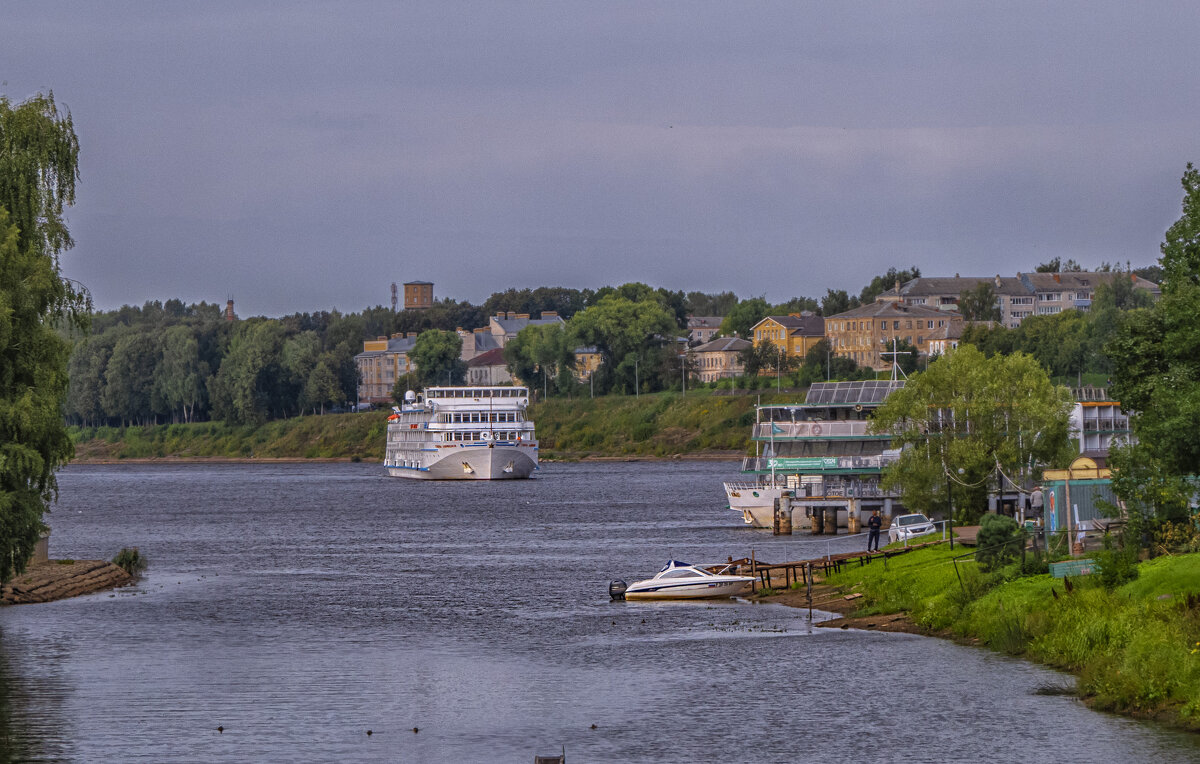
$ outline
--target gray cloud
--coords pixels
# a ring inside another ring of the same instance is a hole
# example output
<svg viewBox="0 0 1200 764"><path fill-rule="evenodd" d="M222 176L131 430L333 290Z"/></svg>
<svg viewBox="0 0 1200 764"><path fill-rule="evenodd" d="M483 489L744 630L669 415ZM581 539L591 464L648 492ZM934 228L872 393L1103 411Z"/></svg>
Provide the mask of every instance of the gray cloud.
<svg viewBox="0 0 1200 764"><path fill-rule="evenodd" d="M590 286L627 281L783 299L839 287L853 290L887 266L917 264L927 273L1013 273L1060 254L1094 266L1105 260L1148 264L1179 207L1178 176L1198 152L1197 16L1189 5L883 3L577 3L123 4L68 3L22 4L8 10L0 63L6 94L16 100L46 87L72 109L83 148L81 198L69 217L79 246L63 260L69 274L90 285L101 307L178 296L188 300L236 298L243 315L385 303L391 280L434 280L438 295L477 300L508 286Z"/></svg>

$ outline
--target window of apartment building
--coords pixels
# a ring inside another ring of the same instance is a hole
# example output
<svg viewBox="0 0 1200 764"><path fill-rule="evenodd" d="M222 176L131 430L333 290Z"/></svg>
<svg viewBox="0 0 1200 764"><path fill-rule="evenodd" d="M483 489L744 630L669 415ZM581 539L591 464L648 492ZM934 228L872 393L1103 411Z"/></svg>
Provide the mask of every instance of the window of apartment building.
<svg viewBox="0 0 1200 764"><path fill-rule="evenodd" d="M1076 292L1075 299L1080 300L1091 300L1091 293L1084 291Z"/></svg>
<svg viewBox="0 0 1200 764"><path fill-rule="evenodd" d="M900 328L900 321L896 319L893 323L893 330L899 330Z"/></svg>
<svg viewBox="0 0 1200 764"><path fill-rule="evenodd" d="M1038 299L1043 302L1052 301L1059 301L1062 293L1054 293L1044 292L1038 294Z"/></svg>
<svg viewBox="0 0 1200 764"><path fill-rule="evenodd" d="M1047 315L1056 314L1061 312L1062 308L1058 306L1040 306L1037 311L1039 315Z"/></svg>
<svg viewBox="0 0 1200 764"><path fill-rule="evenodd" d="M1010 300L1010 305L1033 305L1033 297L1011 297Z"/></svg>
<svg viewBox="0 0 1200 764"><path fill-rule="evenodd" d="M909 305L924 305L926 301L925 302L925 298L912 298L906 301Z"/></svg>
<svg viewBox="0 0 1200 764"><path fill-rule="evenodd" d="M905 328L908 329L912 329L913 327L913 323L911 319L910 320L906 320L905 324Z"/></svg>

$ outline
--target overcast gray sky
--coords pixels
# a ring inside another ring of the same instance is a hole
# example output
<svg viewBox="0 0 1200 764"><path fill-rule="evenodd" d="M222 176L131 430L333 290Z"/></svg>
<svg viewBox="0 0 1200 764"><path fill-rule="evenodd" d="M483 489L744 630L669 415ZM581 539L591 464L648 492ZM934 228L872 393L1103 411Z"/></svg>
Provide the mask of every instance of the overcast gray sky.
<svg viewBox="0 0 1200 764"><path fill-rule="evenodd" d="M232 295L242 316L387 304L391 281L432 280L436 296L477 301L508 287L590 287L636 281L674 289L735 292L776 301L842 287L853 292L886 267L918 265L926 275L1009 275L1059 255L1084 263L1155 261L1164 230L1179 215L1184 164L1200 159L1200 15L1195 2L616 2L472 2L186 3L54 2L5 2L0 29L0 91L16 101L48 88L73 114L82 149L80 198L68 217L78 246L63 259L66 274L89 285L100 308L174 297L221 302Z"/></svg>

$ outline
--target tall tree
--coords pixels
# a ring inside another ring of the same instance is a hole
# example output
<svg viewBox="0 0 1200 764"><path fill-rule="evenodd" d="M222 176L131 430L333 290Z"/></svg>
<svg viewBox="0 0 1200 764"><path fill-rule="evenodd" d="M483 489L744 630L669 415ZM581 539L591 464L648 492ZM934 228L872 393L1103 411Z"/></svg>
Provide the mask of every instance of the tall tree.
<svg viewBox="0 0 1200 764"><path fill-rule="evenodd" d="M719 329L719 335L729 337L735 336L745 339L753 339L749 337L752 327L770 313L770 306L763 297L756 297L742 300L727 313Z"/></svg>
<svg viewBox="0 0 1200 764"><path fill-rule="evenodd" d="M664 345L672 346L677 328L674 314L661 304L653 292L646 294L642 300L635 302L615 292L597 300L595 304L575 315L567 325L572 346L595 346L601 357L601 364L594 376L597 394L615 388L633 392L635 380L635 366L627 358ZM662 389L670 384L672 379L669 363L657 364L654 379L638 363L636 367L638 381L650 385L649 389Z"/></svg>
<svg viewBox="0 0 1200 764"><path fill-rule="evenodd" d="M1064 262L1061 257L1056 256L1052 259L1044 263L1040 264L1035 268L1035 272L1044 273L1054 273L1083 272L1084 268L1073 259L1069 258Z"/></svg>
<svg viewBox="0 0 1200 764"><path fill-rule="evenodd" d="M63 209L73 203L78 175L78 143L70 114L60 114L51 93L14 105L7 97L0 97L0 584L24 569L43 527L41 516L57 492L56 470L74 454L62 415L68 387L69 344L54 331L54 324L65 321L79 328L85 327L90 306L86 293L63 277L57 256L73 244L63 218Z"/></svg>
<svg viewBox="0 0 1200 764"><path fill-rule="evenodd" d="M466 372L466 365L461 359L462 340L454 331L428 330L419 335L409 356L416 366L420 384L427 386L443 384L463 384Z"/></svg>
<svg viewBox="0 0 1200 764"><path fill-rule="evenodd" d="M907 505L922 511L945 507L942 501L948 485L952 486L958 520L973 521L986 510L985 498L988 486L1008 478L1019 483L1030 477L1031 465L1057 462L1069 448L1068 419L1071 402L1067 389L1052 385L1042 366L1026 354L986 357L971 345L961 345L954 353L930 363L926 371L913 375L904 387L892 393L875 414L873 430L894 435L893 445L902 448L900 459L887 468L884 480L887 485L901 487Z"/></svg>
<svg viewBox="0 0 1200 764"><path fill-rule="evenodd" d="M1128 311L1121 318L1119 333L1105 348L1114 365L1112 392L1132 414L1130 423L1139 442L1120 456L1128 478L1113 485L1125 500L1137 500L1145 487L1158 480L1200 475L1200 438L1195 423L1200 420L1200 326L1195 317L1200 314L1200 174L1189 162L1182 179L1184 194L1181 217L1169 228L1162 243L1160 263L1164 273L1162 299L1151 308ZM1134 475L1144 476L1145 480L1133 480Z"/></svg>
<svg viewBox="0 0 1200 764"><path fill-rule="evenodd" d="M973 288L964 290L960 295L959 304L959 310L965 321L1001 321L1002 313L995 290L991 282L987 281L981 281Z"/></svg>
<svg viewBox="0 0 1200 764"><path fill-rule="evenodd" d="M827 289L826 295L822 298L820 310L821 314L826 317L836 315L860 306L860 304L857 298L851 298L845 290L841 290Z"/></svg>
<svg viewBox="0 0 1200 764"><path fill-rule="evenodd" d="M861 304L867 304L873 302L881 294L890 289L894 289L898 283L902 285L908 281L920 277L921 273L919 267L913 266L907 269L898 269L891 266L886 273L874 277L871 282L862 289L858 299Z"/></svg>

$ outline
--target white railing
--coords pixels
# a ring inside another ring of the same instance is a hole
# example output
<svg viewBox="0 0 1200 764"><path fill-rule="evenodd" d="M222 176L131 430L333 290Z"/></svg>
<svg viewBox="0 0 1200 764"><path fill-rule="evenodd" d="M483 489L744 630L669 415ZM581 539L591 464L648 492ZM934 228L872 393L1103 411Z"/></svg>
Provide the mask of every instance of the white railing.
<svg viewBox="0 0 1200 764"><path fill-rule="evenodd" d="M801 438L864 437L870 435L869 428L870 422L862 420L852 421L823 421L787 422L763 422L755 425L752 434L753 438L763 440Z"/></svg>
<svg viewBox="0 0 1200 764"><path fill-rule="evenodd" d="M843 470L856 469L878 470L895 461L899 457L890 455L874 455L870 456L812 457L744 457L742 470L747 472L752 471L769 472L772 468L771 460L775 461L776 470L782 473L793 474L818 474L826 470L835 469ZM802 466L796 466L798 461Z"/></svg>

